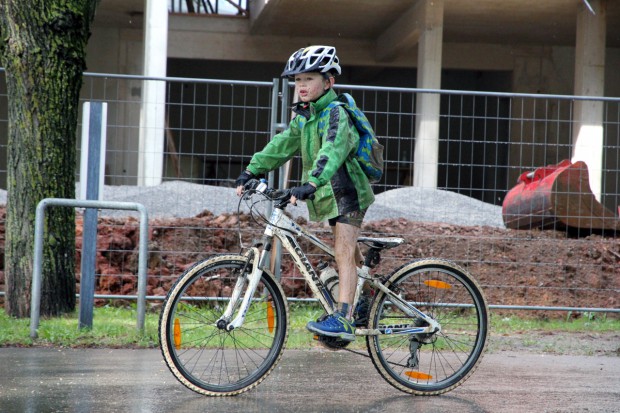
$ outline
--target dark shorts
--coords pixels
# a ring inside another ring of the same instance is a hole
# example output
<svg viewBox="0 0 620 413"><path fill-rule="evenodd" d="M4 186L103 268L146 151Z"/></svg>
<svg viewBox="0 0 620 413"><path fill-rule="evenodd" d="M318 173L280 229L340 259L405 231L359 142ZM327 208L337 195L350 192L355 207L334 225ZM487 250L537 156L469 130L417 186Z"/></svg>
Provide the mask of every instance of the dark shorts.
<svg viewBox="0 0 620 413"><path fill-rule="evenodd" d="M347 213L328 220L329 226L335 226L337 222L350 225L360 228L367 210L365 209L360 211L360 210Z"/></svg>

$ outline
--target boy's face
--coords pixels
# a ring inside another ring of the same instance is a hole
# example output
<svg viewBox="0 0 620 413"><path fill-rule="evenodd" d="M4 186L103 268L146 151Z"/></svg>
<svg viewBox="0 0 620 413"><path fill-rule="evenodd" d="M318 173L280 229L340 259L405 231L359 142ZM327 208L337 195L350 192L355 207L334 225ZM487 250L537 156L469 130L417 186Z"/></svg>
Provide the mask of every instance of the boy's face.
<svg viewBox="0 0 620 413"><path fill-rule="evenodd" d="M314 101L320 97L327 90L334 84L334 78L325 79L322 74L315 72L297 74L295 77L295 86L300 98L301 102L309 102Z"/></svg>

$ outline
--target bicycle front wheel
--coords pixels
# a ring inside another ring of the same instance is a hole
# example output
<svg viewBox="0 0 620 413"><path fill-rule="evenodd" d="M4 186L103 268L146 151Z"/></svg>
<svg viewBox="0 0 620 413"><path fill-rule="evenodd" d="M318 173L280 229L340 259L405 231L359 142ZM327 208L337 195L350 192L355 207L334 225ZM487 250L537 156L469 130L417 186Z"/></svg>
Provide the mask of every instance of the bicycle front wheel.
<svg viewBox="0 0 620 413"><path fill-rule="evenodd" d="M160 317L159 326L160 345L164 359L170 370L181 383L193 391L209 396L227 396L239 394L256 386L269 374L280 358L287 339L288 308L281 287L271 275L264 273L250 302L243 325L230 331L226 329L223 322L218 328L217 322L226 310L236 284L243 286L236 304L234 318L248 285L247 278L252 270L252 264L242 255L229 255L214 258L198 263L181 275L166 297Z"/></svg>
<svg viewBox="0 0 620 413"><path fill-rule="evenodd" d="M440 323L440 331L433 333L412 333L411 330L428 325L421 318L409 316L394 304L386 293L380 291L372 302L369 319L369 329L378 329L381 334L366 336L369 353L378 372L392 385L402 391L417 395L437 395L450 391L464 382L477 368L486 345L488 333L488 307L482 292L475 279L462 268L449 261L437 259L424 259L407 264L395 271L384 284L397 296Z"/></svg>

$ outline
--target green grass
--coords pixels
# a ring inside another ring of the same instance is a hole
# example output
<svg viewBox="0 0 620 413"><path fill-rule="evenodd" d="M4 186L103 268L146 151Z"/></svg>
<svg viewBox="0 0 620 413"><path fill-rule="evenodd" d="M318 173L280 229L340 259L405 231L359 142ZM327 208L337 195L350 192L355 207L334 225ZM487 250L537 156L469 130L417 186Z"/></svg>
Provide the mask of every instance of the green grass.
<svg viewBox="0 0 620 413"><path fill-rule="evenodd" d="M41 318L38 331L38 339L30 339L30 318L18 319L8 316L4 310L0 310L0 346L34 346L83 347L134 347L143 348L156 347L158 343L157 335L158 313L146 313L144 335L137 330L137 312L135 307L127 308L105 306L94 309L92 329L78 329L78 313L67 314L61 317L49 318Z"/></svg>
<svg viewBox="0 0 620 413"><path fill-rule="evenodd" d="M313 334L306 329L306 325L309 321L313 321L324 314L324 310L317 304L293 303L289 303L290 320L289 329L289 336L287 344L287 348L296 349L306 349L321 346L321 344L313 338ZM358 336L356 340L347 346L348 349L357 350L361 350L366 349L366 339Z"/></svg>
<svg viewBox="0 0 620 413"><path fill-rule="evenodd" d="M0 308L0 346L45 346L68 347L109 347L152 348L158 346L157 332L159 312L146 312L144 335L136 329L137 315L135 306L125 307L103 306L94 309L93 329L78 329L78 312L61 317L41 319L38 331L38 338L34 340L30 338L30 318L18 319L7 316L3 308ZM541 319L491 314L491 329L493 333L506 335L531 331L576 332L620 332L620 320L616 315L608 316L602 313L586 313L582 314L570 314L564 318L550 319ZM317 305L309 304L290 303L290 325L287 348L303 349L315 347L319 345L305 328L306 323L319 317L324 312ZM365 347L365 340L359 337L349 348L360 349Z"/></svg>
<svg viewBox="0 0 620 413"><path fill-rule="evenodd" d="M565 317L546 319L512 316L491 316L491 329L492 333L505 334L518 333L530 331L557 332L573 333L586 331L602 333L607 332L616 332L620 331L620 319L617 315L609 316L605 313L591 313L570 313Z"/></svg>

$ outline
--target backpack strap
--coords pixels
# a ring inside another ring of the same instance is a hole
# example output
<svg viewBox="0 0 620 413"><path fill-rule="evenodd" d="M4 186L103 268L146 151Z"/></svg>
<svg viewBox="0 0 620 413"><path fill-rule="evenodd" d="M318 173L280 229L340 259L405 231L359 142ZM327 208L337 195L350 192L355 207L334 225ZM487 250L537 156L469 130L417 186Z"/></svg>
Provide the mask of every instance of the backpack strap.
<svg viewBox="0 0 620 413"><path fill-rule="evenodd" d="M356 106L355 102L352 96L348 93L343 93L339 95L338 96L336 100L347 106L352 109Z"/></svg>
<svg viewBox="0 0 620 413"><path fill-rule="evenodd" d="M337 106L344 106L350 121L358 133L360 138L358 147L349 154L349 159L357 159L362 170L366 175L371 183L378 182L383 174L383 147L377 140L375 133L366 116L357 106L352 96L347 93L342 93L333 101L328 104L323 111L330 111Z"/></svg>
<svg viewBox="0 0 620 413"><path fill-rule="evenodd" d="M336 99L329 103L323 110L329 112L335 107L340 106L344 106L345 109L354 127L355 127L355 120L353 114L354 101L351 95L347 93L342 93L344 94L339 95Z"/></svg>
<svg viewBox="0 0 620 413"><path fill-rule="evenodd" d="M338 99L335 99L326 106L323 110L326 111L331 112L331 110L335 107L344 105L346 104Z"/></svg>

